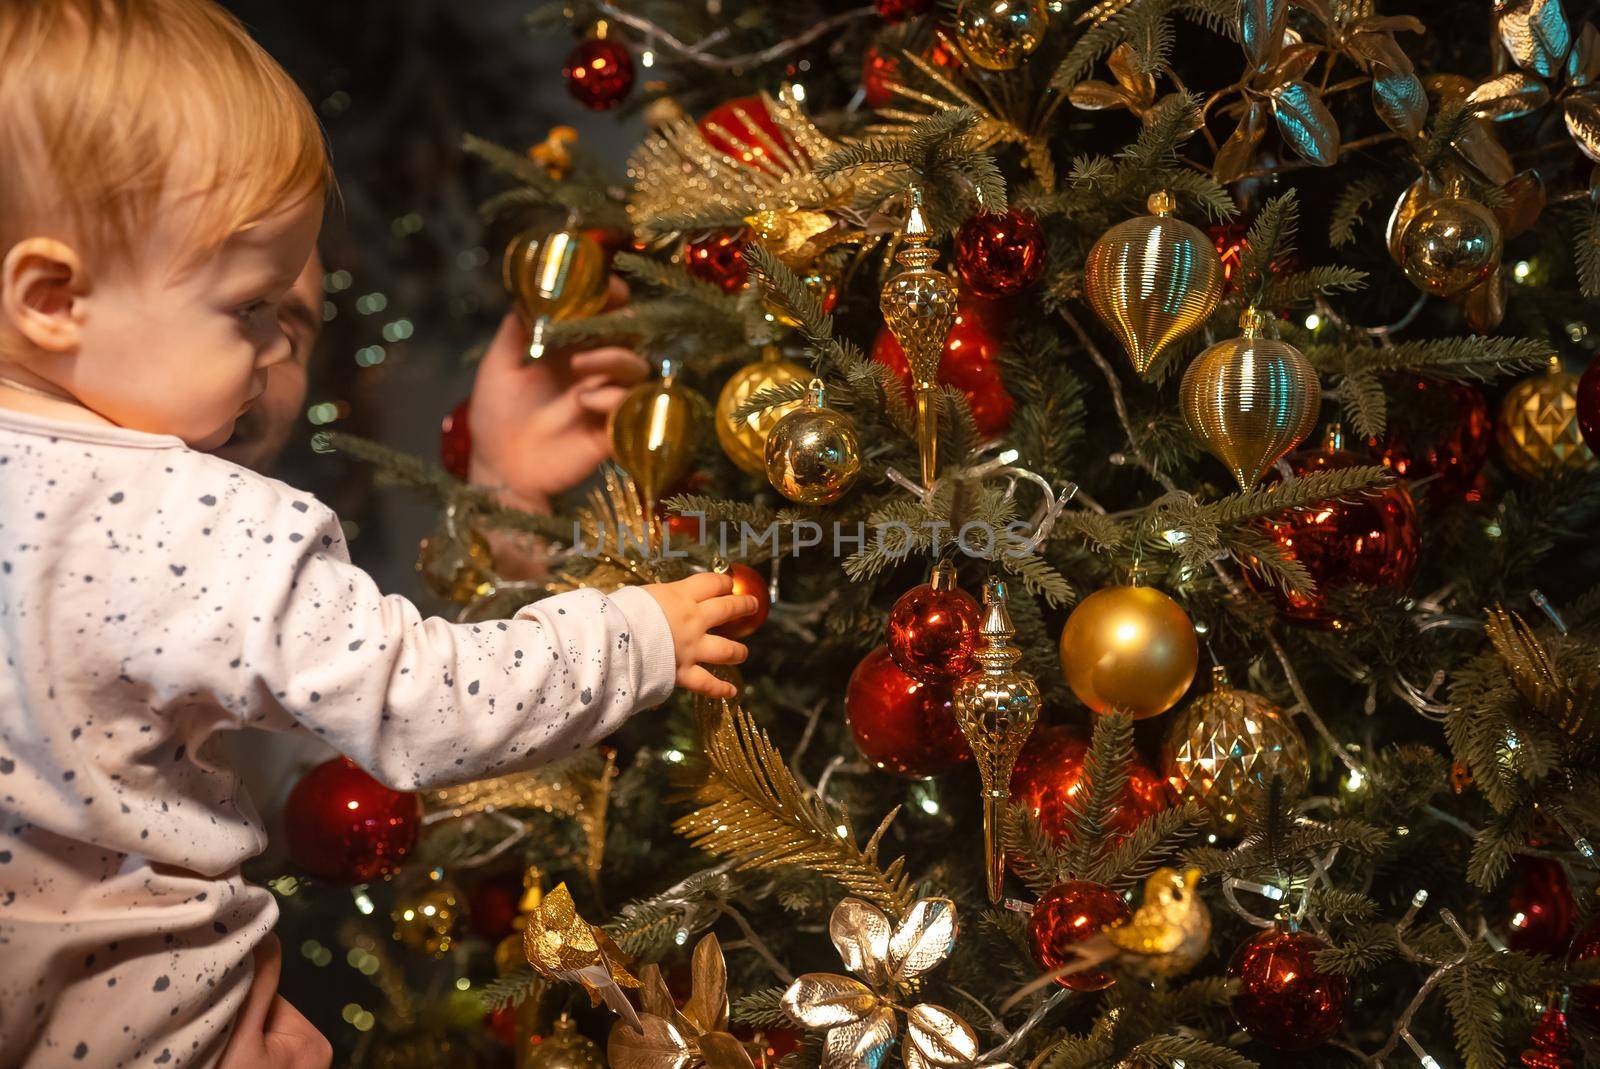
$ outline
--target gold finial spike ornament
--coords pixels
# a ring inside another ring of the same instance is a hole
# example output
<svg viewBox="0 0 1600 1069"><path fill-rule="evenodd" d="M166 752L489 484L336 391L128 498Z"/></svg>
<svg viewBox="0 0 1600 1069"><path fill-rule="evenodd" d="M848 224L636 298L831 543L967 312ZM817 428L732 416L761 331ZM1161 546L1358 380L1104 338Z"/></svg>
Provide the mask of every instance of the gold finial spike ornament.
<svg viewBox="0 0 1600 1069"><path fill-rule="evenodd" d="M689 470L708 406L700 395L677 381L674 362L662 361L662 378L638 384L630 389L608 419L608 433L616 462L632 477L647 510L653 511L662 494Z"/></svg>
<svg viewBox="0 0 1600 1069"><path fill-rule="evenodd" d="M1298 349L1279 339L1262 336L1263 317L1256 308L1246 308L1238 321L1243 335L1214 344L1196 357L1185 371L1180 388L1180 407L1190 433L1228 468L1242 489L1249 491L1274 464L1307 437L1315 427L1321 400L1320 382L1313 366Z"/></svg>
<svg viewBox="0 0 1600 1069"><path fill-rule="evenodd" d="M782 417L767 435L764 458L767 477L774 489L796 503L815 506L830 504L844 495L859 475L861 461L859 444L853 422L848 416L827 406L823 381L813 378L810 384L811 393L805 406Z"/></svg>
<svg viewBox="0 0 1600 1069"><path fill-rule="evenodd" d="M1010 642L1016 632L1006 607L1004 582L991 576L985 586L981 644L976 655L980 669L958 683L954 697L958 722L975 757L982 782L987 883L991 902L1001 902L1004 862L1001 835L1004 806L1009 797L1009 785L1019 753L1038 720L1041 702L1039 689L1033 677L1018 667L1022 652Z"/></svg>
<svg viewBox="0 0 1600 1069"><path fill-rule="evenodd" d="M894 259L903 268L886 282L880 293L880 307L887 327L902 347L912 373L923 486L932 486L937 470L937 440L940 402L938 375L945 342L956 318L958 293L957 284L948 274L933 267L940 254L929 245L933 236L922 209L922 194L913 186L908 195L910 206L901 234L903 242Z"/></svg>
<svg viewBox="0 0 1600 1069"><path fill-rule="evenodd" d="M502 260L502 279L530 333L529 359L540 359L548 348L544 339L549 322L579 318L599 313L606 303L609 276L604 250L595 239L580 232L573 217L564 227L549 233L525 231L509 242Z"/></svg>
<svg viewBox="0 0 1600 1069"><path fill-rule="evenodd" d="M1166 346L1199 328L1219 305L1224 282L1220 258L1211 240L1199 229L1173 216L1173 196L1163 190L1148 197L1149 213L1114 225L1093 245L1085 265L1084 288L1091 307L1122 344L1141 377L1148 373Z"/></svg>

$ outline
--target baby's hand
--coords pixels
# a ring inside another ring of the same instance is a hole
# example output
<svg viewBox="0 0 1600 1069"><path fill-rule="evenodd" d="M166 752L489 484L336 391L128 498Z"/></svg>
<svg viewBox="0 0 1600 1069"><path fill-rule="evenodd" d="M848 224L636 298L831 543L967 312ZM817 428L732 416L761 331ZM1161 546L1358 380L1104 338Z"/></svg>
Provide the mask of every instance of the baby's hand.
<svg viewBox="0 0 1600 1069"><path fill-rule="evenodd" d="M642 588L657 601L667 618L674 643L676 663L676 681L679 686L713 698L731 699L738 694L733 685L714 676L701 664L738 664L746 659L749 650L741 643L709 633L712 629L758 610L759 604L754 596L732 595L734 584L730 576L714 573L701 573L673 583L647 585Z"/></svg>

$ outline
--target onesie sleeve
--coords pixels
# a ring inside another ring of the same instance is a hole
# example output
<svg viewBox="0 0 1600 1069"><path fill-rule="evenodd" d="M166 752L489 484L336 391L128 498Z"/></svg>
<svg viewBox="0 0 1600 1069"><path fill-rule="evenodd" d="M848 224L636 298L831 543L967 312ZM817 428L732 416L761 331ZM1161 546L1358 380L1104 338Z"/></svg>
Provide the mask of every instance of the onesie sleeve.
<svg viewBox="0 0 1600 1069"><path fill-rule="evenodd" d="M269 568L237 662L255 692L246 708L275 705L383 781L401 789L417 789L500 774L571 754L600 740L638 710L664 702L674 686L675 655L668 621L653 597L634 587L609 596L585 588L530 604L510 620L458 625L425 616L405 597L382 594L366 573L349 563L336 517L319 503L302 499L287 501L274 518L277 567Z"/></svg>

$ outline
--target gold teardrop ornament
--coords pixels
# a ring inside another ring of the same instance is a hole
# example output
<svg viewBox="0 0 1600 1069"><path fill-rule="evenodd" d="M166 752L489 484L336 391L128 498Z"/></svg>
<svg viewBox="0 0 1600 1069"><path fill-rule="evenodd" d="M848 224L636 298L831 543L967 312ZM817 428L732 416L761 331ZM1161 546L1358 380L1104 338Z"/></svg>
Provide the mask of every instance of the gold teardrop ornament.
<svg viewBox="0 0 1600 1069"><path fill-rule="evenodd" d="M659 380L645 382L631 388L608 419L608 433L616 461L633 479L644 502L653 509L664 491L682 477L690 467L708 407L701 395L677 382L670 364Z"/></svg>
<svg viewBox="0 0 1600 1069"><path fill-rule="evenodd" d="M1307 437L1315 427L1321 399L1319 378L1305 355L1288 343L1261 335L1262 317L1255 308L1247 308L1240 318L1242 336L1217 343L1197 356L1183 375L1179 403L1189 432L1228 468L1244 491L1252 489L1269 468Z"/></svg>
<svg viewBox="0 0 1600 1069"><path fill-rule="evenodd" d="M1149 213L1112 226L1092 247L1085 265L1084 286L1089 303L1126 350L1138 373L1144 377L1168 345L1199 328L1219 305L1223 289L1223 269L1213 242L1199 229L1171 215L1174 204L1171 194L1159 191L1148 198Z"/></svg>

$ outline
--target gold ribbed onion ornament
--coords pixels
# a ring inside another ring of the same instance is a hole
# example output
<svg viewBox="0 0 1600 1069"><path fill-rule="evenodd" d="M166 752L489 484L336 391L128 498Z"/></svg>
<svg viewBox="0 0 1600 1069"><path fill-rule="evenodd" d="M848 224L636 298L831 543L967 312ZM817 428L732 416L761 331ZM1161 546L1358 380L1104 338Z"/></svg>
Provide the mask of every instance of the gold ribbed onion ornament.
<svg viewBox="0 0 1600 1069"><path fill-rule="evenodd" d="M768 388L810 380L811 371L793 362L781 359L776 347L768 346L761 359L746 365L733 373L724 384L715 406L715 428L718 440L725 453L738 468L748 474L757 475L765 472L765 444L771 430L783 416L802 407L804 402L799 400L773 406L738 419L733 415L746 400Z"/></svg>
<svg viewBox="0 0 1600 1069"><path fill-rule="evenodd" d="M806 505L825 505L837 500L850 488L860 471L860 448L854 425L848 416L827 406L824 385L820 379L812 379L811 394L805 406L782 417L768 434L765 450L765 466L769 483L789 500Z"/></svg>
<svg viewBox="0 0 1600 1069"><path fill-rule="evenodd" d="M901 346L912 372L921 472L924 486L932 486L937 471L937 439L940 405L938 374L945 343L957 315L958 288L953 278L933 266L940 255L930 245L933 236L923 213L921 191L914 187L909 192L910 208L901 232L903 243L894 260L903 269L887 280L880 293L880 308L888 329Z"/></svg>
<svg viewBox="0 0 1600 1069"><path fill-rule="evenodd" d="M708 407L702 396L676 381L675 369L669 361L663 361L663 378L638 384L628 391L608 419L608 433L616 462L633 478L642 500L652 507L660 500L663 492L688 472Z"/></svg>
<svg viewBox="0 0 1600 1069"><path fill-rule="evenodd" d="M955 33L958 44L968 60L980 68L997 71L1014 70L1042 43L1049 24L1049 11L1044 0L962 0L956 12Z"/></svg>
<svg viewBox="0 0 1600 1069"><path fill-rule="evenodd" d="M508 244L502 262L502 280L530 331L529 357L538 360L546 350L544 336L549 322L592 316L605 306L609 277L605 253L599 243L571 225L552 232L525 231Z"/></svg>
<svg viewBox="0 0 1600 1069"><path fill-rule="evenodd" d="M1194 801L1204 809L1215 831L1240 828L1246 812L1274 776L1281 777L1291 797L1305 790L1309 761L1303 739L1283 710L1260 695L1231 687L1226 671L1219 665L1212 670L1213 690L1190 703L1172 722L1162 753L1162 773L1181 799Z"/></svg>
<svg viewBox="0 0 1600 1069"><path fill-rule="evenodd" d="M1151 213L1112 226L1092 247L1085 265L1084 290L1093 309L1123 345L1140 376L1145 375L1166 346L1200 327L1218 306L1223 292L1223 269L1213 242L1199 229L1172 216L1173 196L1163 191L1152 194L1147 202Z"/></svg>
<svg viewBox="0 0 1600 1069"><path fill-rule="evenodd" d="M1320 406L1320 382L1312 365L1298 349L1279 339L1262 336L1263 318L1255 308L1246 308L1239 321L1242 336L1217 343L1203 351L1186 369L1180 388L1180 407L1189 432L1230 470L1243 490L1251 490L1271 466L1314 431Z"/></svg>
<svg viewBox="0 0 1600 1069"><path fill-rule="evenodd" d="M1583 440L1577 416L1577 386L1579 377L1562 369L1559 357L1552 356L1544 373L1521 381L1510 389L1503 400L1496 425L1496 438L1506 462L1523 478L1536 479L1562 471L1583 471L1597 468L1596 457Z"/></svg>

